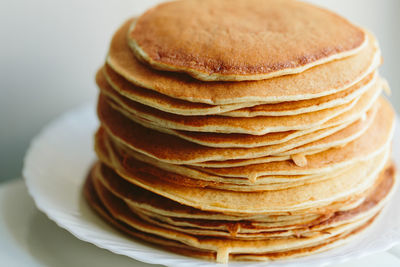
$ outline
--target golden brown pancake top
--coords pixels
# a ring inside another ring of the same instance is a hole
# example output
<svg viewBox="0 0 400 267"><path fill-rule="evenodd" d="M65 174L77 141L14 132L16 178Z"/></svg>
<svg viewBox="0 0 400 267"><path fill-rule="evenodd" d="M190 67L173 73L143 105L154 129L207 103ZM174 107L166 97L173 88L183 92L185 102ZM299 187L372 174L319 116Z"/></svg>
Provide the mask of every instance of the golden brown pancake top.
<svg viewBox="0 0 400 267"><path fill-rule="evenodd" d="M355 53L366 41L365 32L334 13L302 2L286 0L186 0L165 3L148 10L133 25L128 37L130 45L137 56L157 69L186 72L198 79L207 81L224 80L228 81L239 80L259 80L294 73L298 73L310 67Z"/></svg>
<svg viewBox="0 0 400 267"><path fill-rule="evenodd" d="M111 42L107 60L107 64L116 72L135 85L152 90L171 97L193 102L213 104L225 104L261 101L271 103L315 98L344 90L358 82L377 68L381 60L379 48L375 39L370 33L368 37L368 44L356 55L317 66L297 75L288 75L260 81L234 82L202 82L182 73L161 71L154 70L141 63L133 54L126 39L132 20L128 20L116 32Z"/></svg>

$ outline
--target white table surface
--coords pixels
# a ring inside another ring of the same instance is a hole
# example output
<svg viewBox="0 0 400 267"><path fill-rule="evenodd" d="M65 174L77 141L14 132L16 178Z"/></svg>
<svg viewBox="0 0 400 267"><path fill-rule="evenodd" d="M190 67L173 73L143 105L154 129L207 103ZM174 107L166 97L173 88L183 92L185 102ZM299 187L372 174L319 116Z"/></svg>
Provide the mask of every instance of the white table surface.
<svg viewBox="0 0 400 267"><path fill-rule="evenodd" d="M152 265L142 263L124 256L116 255L112 253L88 243L81 241L65 230L59 227L36 208L32 200L28 194L24 183L22 179L16 179L9 182L0 184L0 267L5 266L9 267L18 266L53 266L57 267L70 266L78 267L82 266L94 266L98 267L107 266L117 267L122 266L139 267L137 266L148 267ZM367 267L377 266L382 267L400 267L400 245L389 251L354 260L338 265L330 265L334 267L356 267L360 266Z"/></svg>

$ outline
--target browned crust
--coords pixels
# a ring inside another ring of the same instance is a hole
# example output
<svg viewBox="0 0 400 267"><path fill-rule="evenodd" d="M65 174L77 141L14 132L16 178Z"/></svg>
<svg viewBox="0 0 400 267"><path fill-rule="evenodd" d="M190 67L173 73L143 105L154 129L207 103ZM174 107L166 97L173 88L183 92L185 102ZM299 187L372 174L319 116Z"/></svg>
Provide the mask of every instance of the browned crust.
<svg viewBox="0 0 400 267"><path fill-rule="evenodd" d="M338 211L339 206L335 205L335 209L328 207L325 208L325 213L320 213L321 216L314 220L308 223L299 225L287 225L290 226L297 226L297 228L305 228L312 229L320 226L329 225L338 222L348 220L366 212L376 206L385 198L387 197L394 184L395 167L391 163L380 175L373 187L362 195L357 197L365 197L365 200L359 205L352 209L344 211ZM110 168L103 164L101 167L102 174L107 181L106 183L111 185L113 191L114 190L123 196L134 199L140 199L143 201L149 201L156 205L164 207L168 209L176 209L176 208L185 210L189 213L196 213L203 212L170 200L166 198L142 189L132 184L120 177ZM175 220L191 221L211 225L232 224L232 222L225 220L205 220L182 218L175 218ZM239 225L252 228L252 221L250 221L244 215L242 220ZM268 227L263 230L273 230L273 227ZM206 212L210 214L214 212ZM233 224L232 228L236 228ZM231 226L226 227L230 228Z"/></svg>
<svg viewBox="0 0 400 267"><path fill-rule="evenodd" d="M123 233L160 246L164 249L184 255L211 260L216 260L216 253L212 251L203 250L189 247L182 243L139 231L124 223L114 218L107 210L98 196L95 188L92 182L91 174L89 174L85 182L83 190L86 199L91 207L112 226L118 229ZM377 215L358 228L350 232L346 232L337 236L332 237L322 244L310 247L278 252L253 254L262 259L276 260L280 259L298 257L304 255L308 255L323 250L327 246L335 242L357 234L369 226L375 219ZM249 260L252 255L250 254L230 254L230 260ZM390 170L386 173L393 173Z"/></svg>
<svg viewBox="0 0 400 267"><path fill-rule="evenodd" d="M329 11L307 4L295 1L225 0L206 0L204 1L176 1L159 5L149 10L139 18L129 36L133 50L140 59L159 69L168 70L184 71L199 79L213 74L246 76L250 80L258 79L250 76L256 74L267 74L306 66L339 54L357 49L365 42L366 38L364 31L353 25L343 18ZM234 76L227 80L235 80Z"/></svg>

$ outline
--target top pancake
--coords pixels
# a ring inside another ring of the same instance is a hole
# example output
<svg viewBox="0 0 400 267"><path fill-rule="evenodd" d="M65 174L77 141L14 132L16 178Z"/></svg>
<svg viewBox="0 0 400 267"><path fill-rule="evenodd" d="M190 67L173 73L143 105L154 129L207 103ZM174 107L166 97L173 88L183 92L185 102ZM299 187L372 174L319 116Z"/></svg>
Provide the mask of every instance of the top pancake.
<svg viewBox="0 0 400 267"><path fill-rule="evenodd" d="M141 63L133 54L126 39L132 19L126 22L115 34L112 40L107 58L107 64L117 73L135 85L141 87L153 90L161 94L174 98L194 102L218 105L248 102L257 102L272 103L308 99L329 95L346 89L355 84L374 71L380 63L380 52L374 37L369 34L367 45L356 55L317 66L297 75L288 75L266 80L257 81L235 82L202 82L184 74L154 70Z"/></svg>
<svg viewBox="0 0 400 267"><path fill-rule="evenodd" d="M354 54L365 44L367 39L364 31L353 25L343 18L329 11L301 2L289 0L188 0L170 2L156 6L145 13L133 24L128 36L129 44L137 57L157 69L172 71L185 72L197 79L205 81L234 81L267 79L288 74L299 73L311 67Z"/></svg>

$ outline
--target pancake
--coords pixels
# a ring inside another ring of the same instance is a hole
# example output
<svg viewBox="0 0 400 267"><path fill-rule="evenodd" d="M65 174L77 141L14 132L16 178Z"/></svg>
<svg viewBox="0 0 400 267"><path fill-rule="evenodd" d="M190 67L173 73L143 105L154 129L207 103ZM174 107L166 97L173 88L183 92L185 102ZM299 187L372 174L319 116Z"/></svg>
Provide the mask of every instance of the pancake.
<svg viewBox="0 0 400 267"><path fill-rule="evenodd" d="M152 159L142 154L131 151L128 154L141 161L165 170L193 178L215 181L219 177L243 177L255 181L260 177L267 175L314 175L318 173L325 173L343 168L361 159L367 159L379 153L389 145L393 129L393 114L389 106L383 106L382 117L376 118L374 125L369 128L361 137L345 146L332 149L309 156L307 166L300 167L295 165L289 161L275 162L238 167L228 168L200 168L194 169L187 166L182 166L164 163ZM385 136L379 136L379 134L385 134ZM98 151L100 155L104 152ZM381 128L382 132L377 129ZM366 142L367 139L371 143Z"/></svg>
<svg viewBox="0 0 400 267"><path fill-rule="evenodd" d="M279 144L287 142L297 137L323 129L335 126L344 125L348 123L351 123L364 116L364 114L374 103L375 97L379 97L377 93L373 98L363 97L357 101L356 105L351 109L339 115L316 127L302 130L293 130L282 132L272 132L267 134L261 135L237 134L232 133L228 134L222 133L195 132L169 129L153 125L150 121L145 121L132 116L127 116L132 120L148 128L154 129L158 131L177 136L183 139L194 143L211 147L249 147L247 148Z"/></svg>
<svg viewBox="0 0 400 267"><path fill-rule="evenodd" d="M285 215L245 214L247 216L239 215L231 215L199 210L192 207L183 205L169 199L153 193L136 186L122 179L116 178L112 178L117 174L109 172L97 172L97 175L101 175L107 182L102 184L121 198L124 198L128 206L136 211L138 209L159 216L173 218L176 222L180 218L186 221L186 219L195 220L198 222L206 220L222 221L223 222L229 221L238 222L244 219L250 220L255 224L260 224L266 226L273 227L292 224L296 223L301 224L306 224L327 219L325 215L314 214L310 213L298 215L291 214ZM392 166L387 168L383 174L386 182L388 176L394 178L394 168ZM367 194L378 199L383 198L380 192L372 191ZM363 202L369 202L363 197L360 202L357 202L356 206L349 208L352 209L357 208ZM342 203L340 210L345 210Z"/></svg>
<svg viewBox="0 0 400 267"><path fill-rule="evenodd" d="M343 146L361 136L367 130L374 120L378 107L375 106L367 115L365 119L361 119L351 124L346 124L317 131L291 140L283 144L266 147L262 147L251 149L250 148L244 149L218 149L213 152L228 155L231 157L224 160L205 161L199 162L178 162L178 164L186 163L193 166L212 167L228 167L243 166L253 164L270 162L288 160L295 154L309 155L321 152L330 148L338 146ZM132 143L128 137L119 135L116 138L111 135L105 137L116 146L120 147L126 154L134 156L137 154L132 151ZM253 156L261 153L262 157L249 157L241 156L245 158L240 160L240 152L253 153ZM229 159L238 155L239 159ZM201 148L196 150L199 154L202 150ZM206 147L204 151L213 151ZM188 153L195 153L187 149ZM166 161L165 162L175 163L177 162Z"/></svg>
<svg viewBox="0 0 400 267"><path fill-rule="evenodd" d="M139 231L125 223L114 218L112 214L108 211L101 201L89 176L85 182L83 190L84 195L91 208L95 211L107 222L112 226L119 230L123 233L131 236L137 238L160 245L165 246L165 250L166 248L174 252L178 247L182 254L189 255L196 255L200 253L198 251L187 248L186 249L184 244L157 236L142 232ZM213 259L212 255L200 254L202 258L211 260Z"/></svg>
<svg viewBox="0 0 400 267"><path fill-rule="evenodd" d="M394 127L394 113L390 105L386 102L382 102L381 108L372 124L364 134L355 140L342 147L333 148L319 153L307 156L307 166L298 166L288 161L264 163L265 164L257 164L240 167L224 168L199 168L199 170L216 175L222 176L245 177L251 177L263 175L279 174L290 175L308 174L313 173L327 171L331 170L351 164L360 159L366 159L378 153L390 145Z"/></svg>
<svg viewBox="0 0 400 267"><path fill-rule="evenodd" d="M332 12L302 2L283 0L271 0L267 2L259 0L190 0L188 1L177 1L161 4L149 10L139 17L132 25L128 35L128 43L137 57L157 69L187 73L197 79L207 81L226 81L259 80L290 74L302 72L314 66L357 53L368 42L365 32Z"/></svg>
<svg viewBox="0 0 400 267"><path fill-rule="evenodd" d="M287 180L274 177L270 179L266 178L262 179L256 179L260 181L257 185L254 180L249 181L245 183L242 178L230 178L207 175L195 175L188 174L186 169L179 170L172 168L175 166L170 166L171 168L156 167L144 159L144 161L140 161L141 158L118 152L112 149L105 152L98 148L96 148L99 157L106 162L108 161L106 154L112 155L121 165L125 165L130 167L126 167L134 176L135 170L131 168L139 167L142 172L146 172L149 174L154 175L167 182L191 187L205 187L237 191L259 191L285 189L287 188L299 186L308 183L330 178L331 176L327 175L321 176L317 175L299 179L298 181L295 179L287 179ZM275 183L270 181L276 179ZM113 164L110 161L109 164Z"/></svg>
<svg viewBox="0 0 400 267"><path fill-rule="evenodd" d="M231 232L223 231L212 229L204 229L197 227L189 226L191 227L180 227L169 224L157 218L148 215L136 210L132 210L135 214L143 220L151 224L173 230L200 236L206 236L217 237L240 240L251 240L276 239L280 238L281 239L291 237L311 237L325 231L332 227L336 227L361 220L366 218L370 218L375 215L380 209L377 208L367 212L365 214L352 216L355 218L347 218L343 217L328 225L325 223L321 223L314 226L306 226L290 229L285 228L274 230L266 230L260 227L259 229L252 229L252 231L246 232L236 232L235 230L231 230ZM200 226L206 225L208 228L213 226L212 222L203 222ZM241 223L238 227L242 230L241 225Z"/></svg>
<svg viewBox="0 0 400 267"><path fill-rule="evenodd" d="M293 101L271 104L261 104L234 110L222 113L221 115L227 116L238 117L273 116L289 116L312 112L339 106L350 102L362 94L373 85L377 78L376 72L369 75L361 81L348 89L334 94L312 99Z"/></svg>
<svg viewBox="0 0 400 267"><path fill-rule="evenodd" d="M341 168L335 168L334 171L311 175L294 175L268 176L254 177L257 179L246 179L239 177L224 177L212 175L189 168L176 165L170 165L160 164L142 155L128 152L117 149L102 136L102 130L96 136L96 151L100 159L110 165L114 164L110 161L114 159L115 168L121 168L129 172L129 176L134 176L138 169L151 175L159 177L161 180L179 185L197 187L205 187L237 191L260 191L285 189L315 182L336 177L338 175L350 169L349 167Z"/></svg>
<svg viewBox="0 0 400 267"><path fill-rule="evenodd" d="M91 191L97 193L104 208L114 217L137 230L147 232L150 236L156 235L182 243L190 247L200 249L209 249L221 253L226 249L233 254L245 251L259 255L263 252L287 252L293 249L310 246L312 244L318 244L327 238L329 239L342 233L349 233L352 229L356 229L370 220L375 216L362 220L336 227L327 228L330 232L325 232L314 236L298 238L296 237L280 239L250 240L252 241L222 239L211 237L207 237L201 238L194 235L186 234L150 224L142 220L129 210L124 202L103 187L96 184L96 189ZM285 243L285 248L281 247ZM254 250L250 251L251 246Z"/></svg>
<svg viewBox="0 0 400 267"><path fill-rule="evenodd" d="M243 220L243 216L218 213L199 210L192 207L183 205L164 197L143 189L122 179L113 179L112 176L116 174L112 172L97 172L96 176L100 175L109 182L102 185L108 187L108 189L121 197L126 199L127 204L132 209L139 209L163 216L178 218L206 220L237 221ZM294 220L301 220L305 219L309 221L313 221L318 220L321 216L317 214L295 215L267 215L263 214L259 215L255 214L256 215L246 215L246 219L256 222L269 223L279 223L286 222L290 223ZM93 175L93 170L92 170L89 178L91 179Z"/></svg>
<svg viewBox="0 0 400 267"><path fill-rule="evenodd" d="M112 192L122 199L135 210L140 210L145 213L164 218L170 218L169 222L173 221L178 225L201 224L201 222L209 220L218 221L222 224L228 221L249 220L251 220L253 225L261 226L274 229L278 227L282 227L282 223L293 224L297 223L301 226L308 225L314 225L326 219L332 219L330 215L319 217L318 214L307 214L300 216L292 215L271 217L271 215L258 216L252 215L240 216L230 216L222 214L219 216L215 213L197 210L187 206L182 205L140 188L120 178L115 178L116 173L105 170L95 172L98 180ZM393 181L386 176L390 176L393 180L394 169L392 165L387 167L385 172L381 174L381 178L379 178L377 184L368 192L368 196L362 198L353 206L347 209L341 208L339 213L359 213L362 205L362 212L366 208L374 207L389 196L389 191L393 193L394 190ZM241 229L247 229L250 225L242 225ZM308 223L298 221L304 219L310 220ZM213 226L217 226L217 221ZM272 227L271 223L276 223Z"/></svg>
<svg viewBox="0 0 400 267"><path fill-rule="evenodd" d="M251 148L213 148L202 146L165 134L148 129L132 122L112 110L102 103L102 99L100 97L98 112L102 125L107 129L107 133L130 148L136 151L164 162L179 164L189 164L193 162L218 161L237 159L248 159L271 155L275 153L280 153L303 144L307 143L307 137L299 137L286 143L270 146ZM391 132L393 121L393 112L386 102L380 100L381 106L378 111L371 130L362 135L376 135L379 133L383 135L376 138L382 138L377 141L377 145L382 144L382 140L390 140ZM381 131L374 127L380 126L384 126ZM317 133L311 133L310 135L320 137ZM377 125L380 120L382 124L387 123L384 125ZM384 130L390 131L385 134ZM365 136L363 140L369 136ZM371 149L375 146L371 146Z"/></svg>
<svg viewBox="0 0 400 267"><path fill-rule="evenodd" d="M155 91L139 87L132 84L114 71L106 64L102 69L99 70L96 76L97 83L104 83L105 78L111 87L106 87L100 88L104 94L106 94L110 97L115 96L115 93L137 102L156 108L163 111L181 115L191 116L192 115L200 115L217 114L256 105L261 103L255 102L246 102L234 104L220 105L213 105L201 103L190 102L169 97L169 96L160 94ZM356 92L351 92L350 97L362 91L363 90L356 90Z"/></svg>
<svg viewBox="0 0 400 267"><path fill-rule="evenodd" d="M116 101L121 97L125 97L129 99L163 111L175 114L188 116L199 115L222 114L225 116L242 117L265 116L282 116L293 115L321 110L347 103L364 93L377 79L377 74L375 73L369 75L361 81L348 89L335 94L313 99L294 101L272 104L264 104L260 102L246 102L234 104L222 105L212 105L201 103L196 103L172 98L168 96L160 94L154 91L141 88L132 84L112 70L107 64L97 72L96 79L98 84L104 84L104 79L106 79L110 86L103 86L100 91Z"/></svg>
<svg viewBox="0 0 400 267"><path fill-rule="evenodd" d="M194 166L209 167L228 167L243 166L253 164L264 163L291 159L295 161L294 157L298 155L306 156L322 152L331 148L340 146L344 146L358 138L368 129L374 119L377 108L374 108L366 118L365 120L361 119L349 125L343 125L342 129L334 127L327 129L333 129L333 134L325 130L321 130L317 132L325 132L326 136L322 135L313 142L312 139L308 139L308 143L301 145L299 142L297 147L289 149L283 152L279 152L273 156L266 156L257 158L232 160L218 161L210 161L198 163L190 163ZM296 142L304 138L296 138L292 140ZM317 134L317 133L305 135L308 136L312 136ZM290 146L291 142L285 143ZM340 131L334 131L338 129Z"/></svg>
<svg viewBox="0 0 400 267"><path fill-rule="evenodd" d="M243 217L241 221L218 220L202 219L186 218L182 218L163 216L148 210L134 208L130 199L126 199L123 195L114 192L110 190L113 194L123 200L132 211L144 219L158 225L165 224L165 227L186 232L190 229L197 230L199 231L197 235L221 236L233 238L239 238L242 233L244 238L248 234L272 233L277 238L281 233L291 235L288 230L300 229L302 227L310 226L319 224L327 220L332 217L332 214L322 215L316 215L316 218L305 218L289 220L290 216L286 216L288 219L284 221L266 222L255 221ZM248 238L259 238L255 235L249 235ZM208 232L202 231L203 230L208 230Z"/></svg>
<svg viewBox="0 0 400 267"><path fill-rule="evenodd" d="M282 132L275 132L262 135L236 134L194 132L168 129L153 125L147 121L144 121L130 116L131 121L137 123L136 126L142 126L170 135L176 136L182 139L199 145L217 148L250 148L264 146L281 144L289 141L295 138L303 136L310 133L329 128L336 128L343 127L359 119L359 114L357 114L351 110L317 127L303 130L294 130ZM101 107L101 111L99 117L106 109L105 107ZM102 117L103 121L107 120L107 117ZM129 124L128 120L126 119L127 124ZM118 114L114 110L113 113ZM103 123L107 126L107 122Z"/></svg>
<svg viewBox="0 0 400 267"><path fill-rule="evenodd" d="M136 102L127 102L125 101L117 102L103 95L103 96L112 107L130 118L134 117L139 122L144 121L161 128L189 131L202 132L239 133L257 135L264 135L271 132L280 132L292 130L303 130L309 128L315 127L349 110L355 106L358 99L352 101L352 102L318 112L282 117L267 116L246 118L234 118L215 115L209 116L183 116L162 112L147 106L142 105ZM374 88L377 96L379 88Z"/></svg>
<svg viewBox="0 0 400 267"><path fill-rule="evenodd" d="M377 68L381 61L380 51L374 37L369 34L367 45L356 55L317 66L297 75L289 75L267 80L243 82L201 82L182 74L159 71L149 68L139 62L133 55L126 41L126 38L132 19L126 22L116 33L112 40L107 58L107 64L116 72L135 85L141 87L146 88L171 97L188 101L218 105L247 102L258 102L271 103L309 99L333 94L346 89L360 81Z"/></svg>
<svg viewBox="0 0 400 267"><path fill-rule="evenodd" d="M98 155L101 161L110 166L122 177L128 181L146 189L183 204L205 210L215 211L227 213L246 213L250 214L259 213L266 213L293 212L306 209L316 209L333 202L363 193L376 179L377 173L379 173L385 164L388 157L388 151L384 151L374 158L360 163L360 166L340 174L335 178L301 186L277 191L253 192L244 192L224 191L205 187L201 188L191 187L187 187L166 181L153 173L146 171L146 166L142 164L132 165L125 164L111 154L108 158L103 155Z"/></svg>
<svg viewBox="0 0 400 267"><path fill-rule="evenodd" d="M99 158L110 166L115 165L114 168L119 168L128 169L135 172L137 168L144 169L144 165L148 166L147 171L156 176L160 179L189 186L193 183L191 179L206 181L202 183L198 182L195 186L204 187L215 187L221 183L234 184L242 186L240 190L249 191L244 185L269 185L279 183L291 183L297 180L306 183L312 181L324 179L337 175L343 171L350 168L359 161L377 157L386 150L385 146L374 153L368 156L368 158L359 157L352 161L342 159L328 166L329 161L325 160L319 168L315 169L313 164L318 166L318 163L312 162L310 168L306 166L298 167L302 171L289 169L295 164L291 164L286 161L282 162L272 162L268 174L262 174L251 172L253 165L241 167L244 174L230 175L225 176L206 172L203 170L208 170L212 168L196 168L188 166L163 163L148 157L142 154L131 151L130 152L122 151L108 142L105 142L100 130L96 136L96 151ZM235 170L240 167L228 168L220 169L221 172L231 169ZM277 170L271 171L274 166L282 168ZM313 159L318 161L318 156ZM219 170L214 168L213 171Z"/></svg>
<svg viewBox="0 0 400 267"><path fill-rule="evenodd" d="M161 216L148 211L131 208L132 211L144 220L152 224L171 229L196 235L217 236L228 238L245 240L254 239L295 237L302 237L311 236L319 232L325 231L327 227L334 227L348 223L357 221L363 218L371 217L379 211L390 197L394 190L394 180L390 179L385 179L378 182L370 192L367 197L363 198L359 204L353 208L343 211L337 211L306 223L297 221L289 221L289 223L271 225L271 223L254 222L250 220L245 220L238 222L208 220L186 219ZM129 207L129 200L125 200L123 196L116 194L116 196L124 200Z"/></svg>
<svg viewBox="0 0 400 267"><path fill-rule="evenodd" d="M214 252L194 249L187 246L181 243L139 231L132 227L113 217L101 202L90 180L88 179L85 184L84 191L86 199L92 208L101 216L113 226L120 230L120 231L133 237L141 239L159 245L166 250L192 257L195 257L207 260L216 260L216 256ZM310 254L325 250L334 247L330 244L335 241L331 239L327 244L321 245L306 249L299 249L290 253L273 253L252 255L248 254L239 254L235 255L233 254L229 255L231 260L265 260L278 259L284 257L292 257ZM351 237L363 230L368 226L368 224L342 237L342 241L344 237L346 241L336 242L337 243L342 244L349 241L349 237Z"/></svg>
<svg viewBox="0 0 400 267"><path fill-rule="evenodd" d="M351 172L356 168L360 168L366 164L365 161L359 159L353 163L342 166L335 166L327 170L323 170L319 172L313 172L308 175L267 175L250 177L247 178L231 176L229 177L210 174L189 167L169 164L163 164L141 155L118 150L107 142L103 145L101 138L96 140L96 151L99 158L104 162L111 166L116 170L120 170L126 172L127 177L136 177L138 170L142 174L146 173L168 183L173 183L177 185L193 187L203 187L237 191L247 191L274 190L285 189L330 179L335 179L339 175ZM382 154L388 154L385 149L367 161L380 161L376 159L383 157Z"/></svg>
<svg viewBox="0 0 400 267"><path fill-rule="evenodd" d="M194 132L175 130L158 127L143 121L136 120L141 124L148 128L154 129L154 130L176 136L193 143L205 146L219 148L250 148L281 144L290 141L295 138L303 136L310 133L329 128L344 127L349 124L355 122L358 118L359 114L355 114L352 112L345 112L344 114L325 123L317 127L304 130L294 130L282 132L275 132L262 135L237 134L211 133Z"/></svg>
<svg viewBox="0 0 400 267"><path fill-rule="evenodd" d="M127 99L121 99L117 102L109 98L105 97L110 105L115 109L132 119L138 121L146 121L153 125L163 128L189 131L204 132L237 133L257 135L263 135L273 132L280 132L294 130L302 130L316 127L345 112L352 110L353 113L358 112L366 112L365 108L369 108L379 95L382 89L381 83L377 83L361 96L349 103L335 107L314 112L290 116L284 116L280 117L272 116L266 116L243 118L237 118L214 115L204 116L184 116L163 112L133 101L124 101ZM364 108L363 111L358 110Z"/></svg>
<svg viewBox="0 0 400 267"><path fill-rule="evenodd" d="M100 192L100 195L104 195L105 191L107 191L106 195L111 193L107 189L99 184L98 184L95 179L95 185L97 189L98 187L98 192ZM240 240L232 239L226 239L223 241L233 244L238 243L244 245L247 243ZM277 241L280 239L266 239L260 240L256 239L250 241L254 241L258 242L263 241L273 241L273 240ZM135 220L127 220L126 222L129 224L137 225L137 221L133 222ZM339 218L332 218L331 220L327 220L329 221L328 225L331 222L336 222L340 220ZM178 235L178 239L181 234L180 230L178 233L178 231L174 235ZM326 234L322 232L318 233L316 233L316 235L321 237L321 234ZM211 237L206 236L205 239L214 239L211 235ZM203 238L201 239L198 238L200 242L205 240ZM348 227L350 225L348 224L343 226L345 227L344 228ZM327 226L330 228L326 228L332 231L332 227ZM302 238L311 238L307 236L305 236ZM111 198L116 197L114 194ZM322 222L320 225L324 225ZM192 242L188 241L188 242L193 244ZM104 201L107 202L107 201L108 200Z"/></svg>

